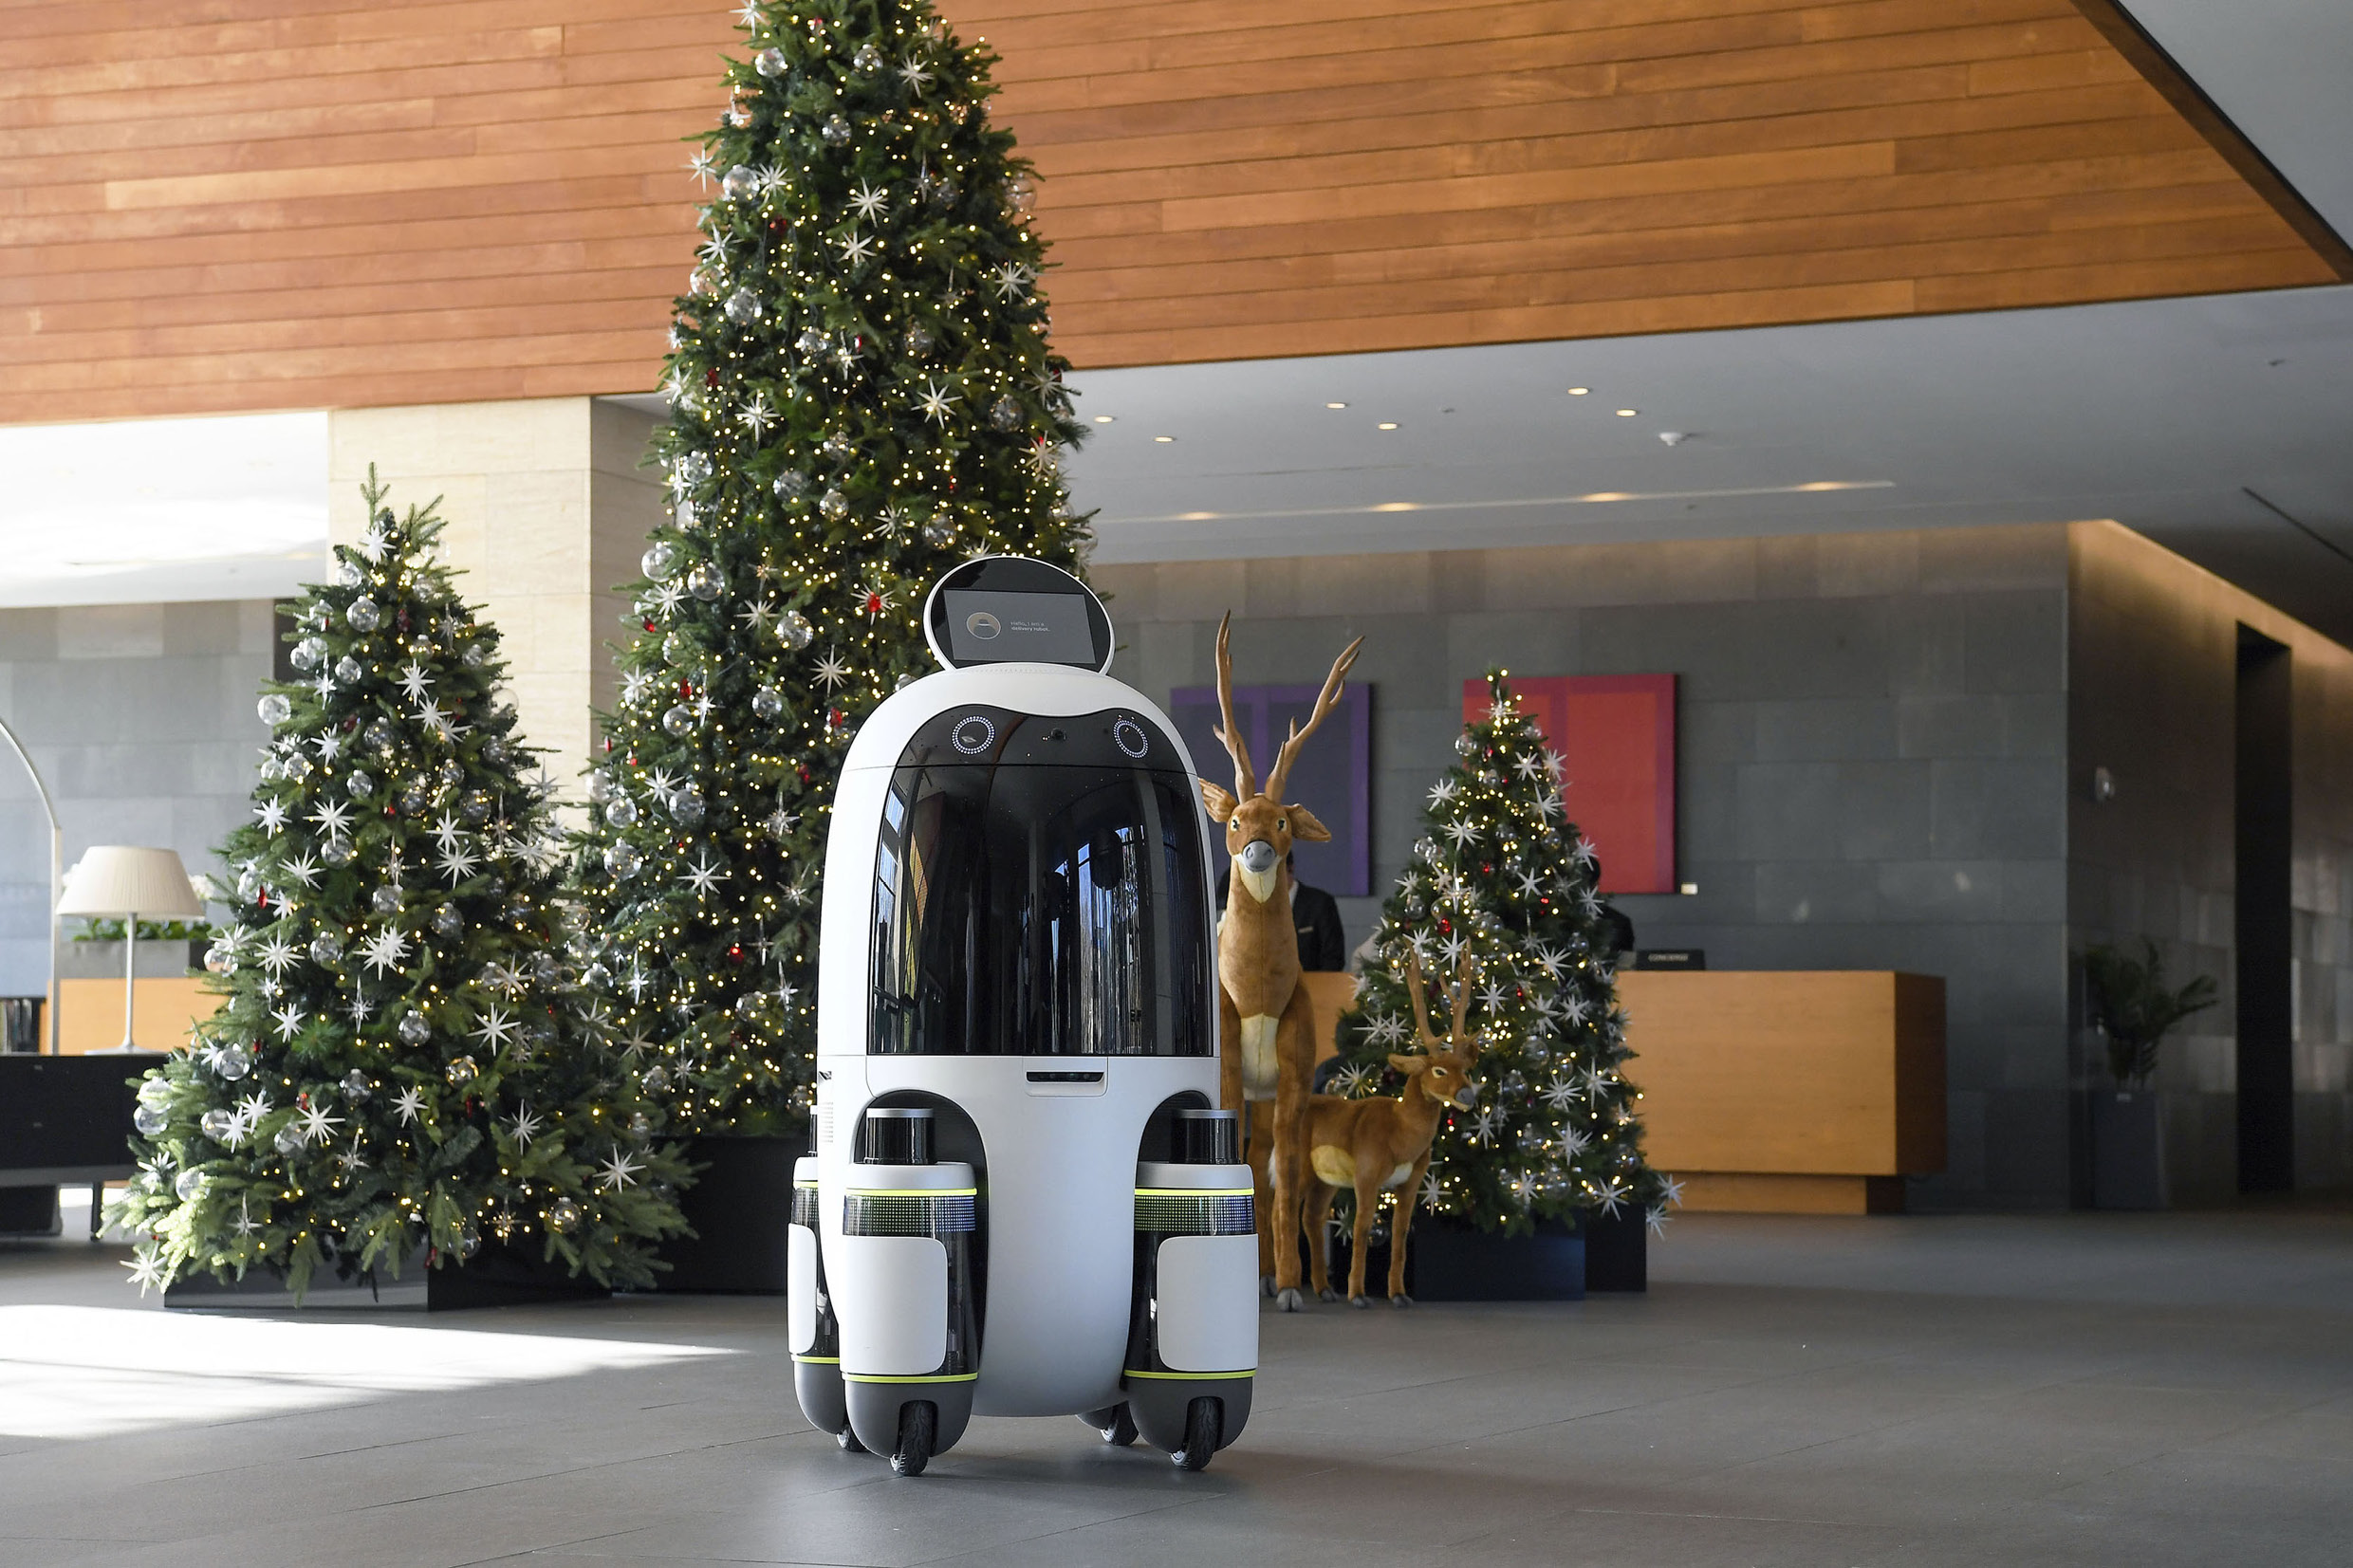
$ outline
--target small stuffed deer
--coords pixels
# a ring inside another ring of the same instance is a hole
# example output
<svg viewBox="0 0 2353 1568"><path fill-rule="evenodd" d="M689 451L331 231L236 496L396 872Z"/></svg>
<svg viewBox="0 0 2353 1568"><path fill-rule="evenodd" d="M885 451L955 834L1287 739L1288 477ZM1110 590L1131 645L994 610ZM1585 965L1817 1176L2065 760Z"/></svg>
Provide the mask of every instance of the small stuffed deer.
<svg viewBox="0 0 2353 1568"><path fill-rule="evenodd" d="M1307 1117L1308 1158L1318 1182L1302 1209L1302 1225L1309 1242L1315 1289L1324 1301L1337 1299L1329 1284L1325 1224L1337 1189L1352 1189L1355 1204L1348 1302L1359 1309L1369 1305L1365 1283L1369 1233L1382 1190L1397 1191L1390 1244L1389 1298L1393 1307L1412 1304L1404 1289L1407 1235L1440 1116L1446 1109L1474 1105L1478 1088L1469 1076L1483 1041L1464 1032L1473 979L1472 956L1466 949L1452 997L1450 1034L1441 1040L1430 1028L1418 956L1409 958L1407 980L1421 1052L1389 1055L1389 1065L1408 1078L1401 1098L1311 1096Z"/></svg>

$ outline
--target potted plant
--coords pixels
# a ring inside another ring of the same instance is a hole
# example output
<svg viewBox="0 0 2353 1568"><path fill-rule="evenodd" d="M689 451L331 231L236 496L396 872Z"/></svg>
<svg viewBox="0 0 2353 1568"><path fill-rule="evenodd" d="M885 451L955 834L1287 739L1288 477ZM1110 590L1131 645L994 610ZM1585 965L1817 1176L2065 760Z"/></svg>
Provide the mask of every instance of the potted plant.
<svg viewBox="0 0 2353 1568"><path fill-rule="evenodd" d="M2143 957L2137 959L2114 947L2100 944L2087 950L2082 959L2092 1023L2105 1039L2114 1091L2095 1094L2092 1100L2093 1201L2101 1208L2155 1209L2168 1207L2160 1096L2149 1088L2161 1039L2181 1020L2214 1005L2218 987L2211 976L2197 975L2177 989L2167 987L2160 955L2154 942L2143 937Z"/></svg>

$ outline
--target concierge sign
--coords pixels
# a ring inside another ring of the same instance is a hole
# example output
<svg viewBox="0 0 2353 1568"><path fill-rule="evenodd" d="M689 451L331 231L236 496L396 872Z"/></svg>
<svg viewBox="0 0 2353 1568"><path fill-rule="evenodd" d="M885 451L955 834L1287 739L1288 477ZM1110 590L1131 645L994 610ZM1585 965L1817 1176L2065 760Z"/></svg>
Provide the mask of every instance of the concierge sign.
<svg viewBox="0 0 2353 1568"><path fill-rule="evenodd" d="M1605 894L1671 894L1676 892L1676 675L1662 673L1587 676L1512 677L1508 684L1519 704L1565 759L1565 798L1569 818L1595 845L1601 860L1600 891ZM1464 681L1465 722L1485 719L1490 695L1484 678Z"/></svg>

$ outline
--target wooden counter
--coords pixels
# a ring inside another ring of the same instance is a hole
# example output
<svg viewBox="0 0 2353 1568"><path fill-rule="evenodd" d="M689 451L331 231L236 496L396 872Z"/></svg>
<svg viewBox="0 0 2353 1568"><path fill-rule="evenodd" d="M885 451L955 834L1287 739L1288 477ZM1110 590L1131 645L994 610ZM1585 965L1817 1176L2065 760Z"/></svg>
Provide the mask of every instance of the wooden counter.
<svg viewBox="0 0 2353 1568"><path fill-rule="evenodd" d="M1683 1205L1690 1209L1854 1213L1900 1210L1903 1176L1941 1171L1946 1156L1944 982L1938 977L1882 971L1627 971L1617 980L1634 1053L1627 1075L1641 1093L1646 1153L1653 1166L1684 1181Z"/></svg>
<svg viewBox="0 0 2353 1568"><path fill-rule="evenodd" d="M171 1050L185 1047L191 1024L216 1012L225 998L205 989L207 976L176 975L138 978L135 1024L139 1045L150 1050ZM121 1043L123 1021L123 981L120 978L99 979L61 978L60 1049L64 1056L115 1048Z"/></svg>
<svg viewBox="0 0 2353 1568"><path fill-rule="evenodd" d="M1683 1182L1683 1206L1688 1209L1836 1213L1900 1211L1903 1176L1939 1171L1945 1164L1945 1003L1942 978L1885 971L1627 971L1618 977L1619 997L1628 1015L1629 1076L1640 1094L1649 1162ZM1333 1054L1336 1021L1353 1004L1354 980L1343 973L1303 976L1315 1005L1320 1061Z"/></svg>

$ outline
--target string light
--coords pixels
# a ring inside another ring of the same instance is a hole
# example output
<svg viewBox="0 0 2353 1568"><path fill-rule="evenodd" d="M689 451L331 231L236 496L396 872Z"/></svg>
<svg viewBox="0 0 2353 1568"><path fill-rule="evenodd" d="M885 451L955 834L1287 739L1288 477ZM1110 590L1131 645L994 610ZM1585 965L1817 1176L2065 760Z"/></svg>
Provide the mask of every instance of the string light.
<svg viewBox="0 0 2353 1568"><path fill-rule="evenodd" d="M668 486L668 521L655 532L631 596L618 704L600 716L603 750L573 866L588 920L587 950L639 1079L692 1131L766 1133L799 1124L812 1100L819 878L833 781L858 724L899 685L929 669L919 615L930 582L969 555L1011 551L1078 566L1089 541L1084 518L1071 518L1056 453L1079 437L1036 281L1047 264L1028 216L1033 175L986 117L991 55L954 40L928 4L893 2L844 17L772 4L745 9L746 63L729 67L723 114L692 167L715 186L700 217L701 258L677 304L663 380L674 415L655 445Z"/></svg>
<svg viewBox="0 0 2353 1568"><path fill-rule="evenodd" d="M1411 1039L1404 978L1409 955L1418 955L1426 973L1449 969L1466 950L1475 961L1466 1025L1485 1042L1473 1074L1480 1086L1477 1106L1448 1112L1434 1141L1434 1163L1418 1198L1433 1210L1468 1218L1483 1227L1523 1232L1540 1219L1573 1221L1581 1211L1636 1212L1658 1226L1678 1189L1642 1159L1638 1091L1625 1080L1625 1018L1613 994L1614 943L1607 948L1596 887L1599 860L1562 808L1562 763L1511 693L1507 670L1488 674L1488 709L1456 738L1457 762L1433 789L1413 859L1386 902L1355 1011L1342 1018L1342 1088L1352 1094L1397 1091L1386 1059Z"/></svg>

